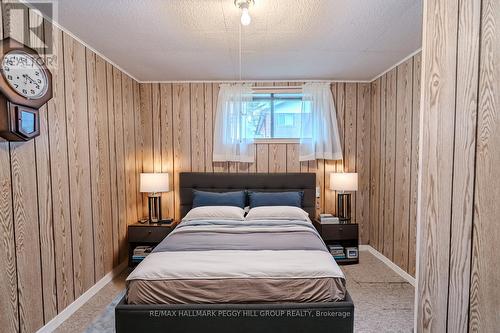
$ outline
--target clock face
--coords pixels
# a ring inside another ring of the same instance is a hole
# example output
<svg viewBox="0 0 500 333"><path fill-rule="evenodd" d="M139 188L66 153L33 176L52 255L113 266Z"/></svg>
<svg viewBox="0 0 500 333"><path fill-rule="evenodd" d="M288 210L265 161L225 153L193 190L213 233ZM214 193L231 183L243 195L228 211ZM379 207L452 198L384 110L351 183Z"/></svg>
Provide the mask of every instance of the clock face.
<svg viewBox="0 0 500 333"><path fill-rule="evenodd" d="M41 97L47 92L48 86L48 79L43 68L36 60L33 56L23 51L14 50L5 55L1 64L1 70L2 74L12 89L22 96L29 99L36 99Z"/></svg>

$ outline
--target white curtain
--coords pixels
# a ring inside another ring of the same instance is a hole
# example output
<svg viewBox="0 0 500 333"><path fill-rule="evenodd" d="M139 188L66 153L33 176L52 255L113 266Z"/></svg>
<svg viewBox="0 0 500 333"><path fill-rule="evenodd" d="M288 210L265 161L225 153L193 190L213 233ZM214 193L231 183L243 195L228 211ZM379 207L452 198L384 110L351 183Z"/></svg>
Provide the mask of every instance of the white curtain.
<svg viewBox="0 0 500 333"><path fill-rule="evenodd" d="M336 160L342 159L342 152L334 102L329 83L307 83L302 86L302 119L299 161L306 161L319 159Z"/></svg>
<svg viewBox="0 0 500 333"><path fill-rule="evenodd" d="M214 134L213 161L253 162L254 162L254 155L252 147L253 139L248 132L246 126L246 114L248 103L252 101L252 90L250 85L244 84L237 84L233 85L221 83L219 93L215 121Z"/></svg>

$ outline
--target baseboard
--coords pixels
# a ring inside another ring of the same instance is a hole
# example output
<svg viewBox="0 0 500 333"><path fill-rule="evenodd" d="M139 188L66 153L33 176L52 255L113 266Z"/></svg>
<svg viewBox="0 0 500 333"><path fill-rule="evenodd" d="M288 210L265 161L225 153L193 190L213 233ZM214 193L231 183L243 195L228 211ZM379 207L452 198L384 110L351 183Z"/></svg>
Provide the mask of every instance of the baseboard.
<svg viewBox="0 0 500 333"><path fill-rule="evenodd" d="M394 271L409 283L413 286L415 287L415 278L402 269L393 262L371 246L369 245L360 245L359 248L360 251L368 251L383 262Z"/></svg>
<svg viewBox="0 0 500 333"><path fill-rule="evenodd" d="M47 323L36 332L39 333L47 333L52 332L74 313L99 291L108 283L113 280L113 278L120 274L127 266L128 262L124 261L107 274L102 278L88 290Z"/></svg>

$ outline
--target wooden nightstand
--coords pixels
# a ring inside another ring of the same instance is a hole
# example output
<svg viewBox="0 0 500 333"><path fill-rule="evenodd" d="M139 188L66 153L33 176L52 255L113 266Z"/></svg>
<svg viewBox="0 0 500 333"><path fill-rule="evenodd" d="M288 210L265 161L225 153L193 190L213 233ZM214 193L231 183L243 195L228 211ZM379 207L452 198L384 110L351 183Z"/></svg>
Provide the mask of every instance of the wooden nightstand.
<svg viewBox="0 0 500 333"><path fill-rule="evenodd" d="M352 264L359 263L359 247L358 228L358 224L351 223L341 224L322 224L316 219L312 221L314 225L327 245L336 244L342 245L344 248L351 247L355 247L358 251L358 258L354 258L336 259L336 260L339 265L344 264Z"/></svg>
<svg viewBox="0 0 500 333"><path fill-rule="evenodd" d="M135 247L142 245L155 246L159 244L167 235L175 229L177 222L174 221L171 225L160 224L156 224L144 223L145 224L136 223L128 226L128 239L129 255L128 259L129 263L129 266L133 266L138 263L132 261L133 252Z"/></svg>

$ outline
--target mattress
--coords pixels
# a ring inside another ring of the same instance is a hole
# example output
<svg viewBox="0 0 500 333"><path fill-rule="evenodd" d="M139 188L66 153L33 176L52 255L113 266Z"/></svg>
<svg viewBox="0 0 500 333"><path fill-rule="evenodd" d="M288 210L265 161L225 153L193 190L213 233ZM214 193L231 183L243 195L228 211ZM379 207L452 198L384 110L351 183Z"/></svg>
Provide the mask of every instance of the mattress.
<svg viewBox="0 0 500 333"><path fill-rule="evenodd" d="M207 304L230 303L286 303L327 302L343 300L346 292L344 275L328 251L324 243L310 221L288 220L224 221L210 220L198 220L196 221L184 221L157 246L154 251L140 263L127 279L127 300L129 304Z"/></svg>

